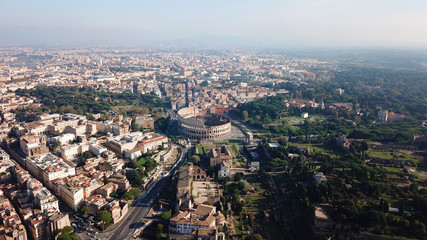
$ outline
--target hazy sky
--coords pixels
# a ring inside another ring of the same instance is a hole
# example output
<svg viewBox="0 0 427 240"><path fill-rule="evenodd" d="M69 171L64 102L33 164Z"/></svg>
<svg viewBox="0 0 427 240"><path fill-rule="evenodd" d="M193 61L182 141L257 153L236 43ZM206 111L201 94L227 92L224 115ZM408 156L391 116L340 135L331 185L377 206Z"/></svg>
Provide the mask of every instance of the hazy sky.
<svg viewBox="0 0 427 240"><path fill-rule="evenodd" d="M35 0L22 1L18 0L0 0L0 44L53 44L57 45L70 44L115 44L192 43L213 43L217 42L270 47L305 47L326 46L330 47L355 46L427 46L427 0L255 0L101 0L57 0L53 1Z"/></svg>

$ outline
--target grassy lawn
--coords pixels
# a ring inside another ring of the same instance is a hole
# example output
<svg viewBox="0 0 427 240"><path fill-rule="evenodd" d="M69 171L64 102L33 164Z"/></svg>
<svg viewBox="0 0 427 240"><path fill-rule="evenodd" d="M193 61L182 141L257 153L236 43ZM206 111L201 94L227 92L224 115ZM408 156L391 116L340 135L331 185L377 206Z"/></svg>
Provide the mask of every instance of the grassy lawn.
<svg viewBox="0 0 427 240"><path fill-rule="evenodd" d="M387 200L388 204L392 207L399 207L399 201L400 203L399 199L393 198L388 198Z"/></svg>
<svg viewBox="0 0 427 240"><path fill-rule="evenodd" d="M249 213L253 213L255 214L259 212L264 210L264 204L266 200L263 194L266 190L261 187L261 183L258 179L256 175L247 175L245 179L252 187L254 187L255 191L254 193L248 192L243 198L245 202L244 206L245 206L248 212Z"/></svg>
<svg viewBox="0 0 427 240"><path fill-rule="evenodd" d="M399 168L391 167L384 167L385 169L391 172L398 173L402 172L401 171Z"/></svg>
<svg viewBox="0 0 427 240"><path fill-rule="evenodd" d="M202 154L203 152L203 150L202 145L201 147L200 145L196 147L197 149L198 154Z"/></svg>
<svg viewBox="0 0 427 240"><path fill-rule="evenodd" d="M299 131L300 128L296 126L290 126L290 129L295 132Z"/></svg>
<svg viewBox="0 0 427 240"><path fill-rule="evenodd" d="M312 120L325 121L327 118L325 116L319 115L312 115L310 116L309 114L309 118Z"/></svg>
<svg viewBox="0 0 427 240"><path fill-rule="evenodd" d="M256 214L259 212L264 210L264 206L263 205L266 199L258 193L247 193L243 198L245 202L245 207L248 213L252 213Z"/></svg>
<svg viewBox="0 0 427 240"><path fill-rule="evenodd" d="M422 162L422 157L420 156L413 156L413 155L400 152L396 151L388 151L373 149L369 149L367 152L371 157L383 159L393 159L405 161L410 161L415 163L419 163Z"/></svg>
<svg viewBox="0 0 427 240"><path fill-rule="evenodd" d="M238 156L239 155L235 145L231 145L230 149L231 149L233 153L234 151L234 156Z"/></svg>
<svg viewBox="0 0 427 240"><path fill-rule="evenodd" d="M245 180L253 187L257 190L259 191L262 190L261 191L264 189L261 189L261 184L258 180L257 177L257 175L246 175Z"/></svg>
<svg viewBox="0 0 427 240"><path fill-rule="evenodd" d="M333 156L342 156L346 154L346 152L337 146L333 145L317 144L295 144L295 146L308 146L311 152L319 152Z"/></svg>
<svg viewBox="0 0 427 240"><path fill-rule="evenodd" d="M393 157L389 151L385 151L372 149L370 149L366 152L372 157L384 159L393 159Z"/></svg>
<svg viewBox="0 0 427 240"><path fill-rule="evenodd" d="M291 125L299 125L304 123L304 119L300 117L292 116L290 117L285 117L284 119Z"/></svg>
<svg viewBox="0 0 427 240"><path fill-rule="evenodd" d="M209 149L213 148L215 146L211 145L202 146L204 145L198 145L197 148L198 154L203 154L209 151Z"/></svg>
<svg viewBox="0 0 427 240"><path fill-rule="evenodd" d="M236 144L240 144L240 145L244 144L244 141L235 139L231 139L233 140L223 141L214 142L215 145L223 145Z"/></svg>

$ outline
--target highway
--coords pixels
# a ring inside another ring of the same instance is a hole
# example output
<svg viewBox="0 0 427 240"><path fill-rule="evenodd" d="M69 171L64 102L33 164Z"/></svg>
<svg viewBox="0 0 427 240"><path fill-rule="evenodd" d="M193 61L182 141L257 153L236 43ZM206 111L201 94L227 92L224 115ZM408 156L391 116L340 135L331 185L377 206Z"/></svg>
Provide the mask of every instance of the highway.
<svg viewBox="0 0 427 240"><path fill-rule="evenodd" d="M118 224L120 225L114 230L109 232L99 233L96 237L103 239L109 239L113 240L117 239L124 240L133 239L133 235L135 230L140 227L143 219L147 216L149 211L151 207L147 206L142 206L153 201L157 198L157 194L161 192L163 185L167 178L172 176L172 173L179 167L186 162L185 157L187 153L187 149L183 149L182 153L180 155L178 160L173 167L169 170L169 174L167 176L163 177L152 183L150 187L141 195L134 201L133 206L129 211L125 219L121 220Z"/></svg>

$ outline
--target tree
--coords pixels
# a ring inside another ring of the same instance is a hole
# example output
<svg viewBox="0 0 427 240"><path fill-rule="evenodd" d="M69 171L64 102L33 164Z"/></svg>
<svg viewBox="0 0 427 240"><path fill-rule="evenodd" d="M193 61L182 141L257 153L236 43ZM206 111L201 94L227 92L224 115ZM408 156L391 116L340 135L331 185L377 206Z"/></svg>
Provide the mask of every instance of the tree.
<svg viewBox="0 0 427 240"><path fill-rule="evenodd" d="M90 208L86 206L84 206L80 209L80 213L83 215L87 215L90 211Z"/></svg>
<svg viewBox="0 0 427 240"><path fill-rule="evenodd" d="M239 172L235 174L234 179L237 183L238 182L242 179L243 173Z"/></svg>
<svg viewBox="0 0 427 240"><path fill-rule="evenodd" d="M311 132L312 130L312 124L307 118L306 120L305 118L304 123L302 127L306 136L306 139Z"/></svg>
<svg viewBox="0 0 427 240"><path fill-rule="evenodd" d="M164 212L159 216L163 219L166 220L168 220L170 217L171 219L171 212L170 211L166 211Z"/></svg>
<svg viewBox="0 0 427 240"><path fill-rule="evenodd" d="M134 197L130 192L126 192L124 195L124 199L128 201L131 200L135 199L134 198Z"/></svg>
<svg viewBox="0 0 427 240"><path fill-rule="evenodd" d="M242 116L244 120L248 120L247 119L249 115L247 110L243 110L242 112Z"/></svg>
<svg viewBox="0 0 427 240"><path fill-rule="evenodd" d="M102 210L104 211L101 211L97 217L98 220L101 221L101 226L103 230L104 230L106 226L109 226L107 225L111 224L112 220L112 214L108 211L106 210Z"/></svg>
<svg viewBox="0 0 427 240"><path fill-rule="evenodd" d="M134 169L133 171L132 169L131 175L129 177L129 181L133 184L138 185L142 185L144 182L144 177L141 173L141 169Z"/></svg>
<svg viewBox="0 0 427 240"><path fill-rule="evenodd" d="M243 181L239 181L238 186L241 191L242 194L246 194L248 190L248 187L247 186Z"/></svg>
<svg viewBox="0 0 427 240"><path fill-rule="evenodd" d="M254 234L249 236L245 239L248 240L263 240L262 236L259 234Z"/></svg>
<svg viewBox="0 0 427 240"><path fill-rule="evenodd" d="M62 145L60 141L55 139L54 141L53 139L53 150L55 150L61 147L61 145Z"/></svg>
<svg viewBox="0 0 427 240"><path fill-rule="evenodd" d="M118 197L118 195L116 191L112 192L111 192L109 196L114 198Z"/></svg>
<svg viewBox="0 0 427 240"><path fill-rule="evenodd" d="M60 240L77 240L77 237L74 231L73 227L69 226L65 226L63 229L59 230L60 234L57 239Z"/></svg>
<svg viewBox="0 0 427 240"><path fill-rule="evenodd" d="M206 80L201 83L200 84L201 87L205 87L209 85L209 82Z"/></svg>
<svg viewBox="0 0 427 240"><path fill-rule="evenodd" d="M124 193L124 199L127 200L132 200L137 197L142 193L140 189L136 188L133 188L128 191L129 192Z"/></svg>
<svg viewBox="0 0 427 240"><path fill-rule="evenodd" d="M139 130L139 128L137 124L135 123L134 122L131 126L132 131L135 132Z"/></svg>
<svg viewBox="0 0 427 240"><path fill-rule="evenodd" d="M192 155L189 160L191 162L195 164L198 164L200 161L200 157L197 155Z"/></svg>
<svg viewBox="0 0 427 240"><path fill-rule="evenodd" d="M164 228L163 224L158 224L156 230L156 237L157 239L161 239L163 234L163 226Z"/></svg>
<svg viewBox="0 0 427 240"><path fill-rule="evenodd" d="M390 208L388 203L387 200L381 199L382 201L382 210L384 213L388 213Z"/></svg>
<svg viewBox="0 0 427 240"><path fill-rule="evenodd" d="M130 192L134 197L138 197L142 192L140 189L136 188L133 188L129 190L129 194Z"/></svg>
<svg viewBox="0 0 427 240"><path fill-rule="evenodd" d="M85 151L83 154L83 158L87 160L88 159L93 157L92 153L88 151Z"/></svg>

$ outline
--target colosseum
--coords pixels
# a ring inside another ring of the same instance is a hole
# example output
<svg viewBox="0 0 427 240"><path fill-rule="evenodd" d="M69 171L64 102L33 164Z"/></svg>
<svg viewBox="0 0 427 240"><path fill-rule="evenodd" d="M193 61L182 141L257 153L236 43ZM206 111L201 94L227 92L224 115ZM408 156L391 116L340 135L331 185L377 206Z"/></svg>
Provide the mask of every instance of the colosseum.
<svg viewBox="0 0 427 240"><path fill-rule="evenodd" d="M231 122L229 118L223 115L214 114L203 111L199 111L197 107L188 107L181 109L177 112L178 116L179 129L180 133L184 135L189 138L196 139L202 139L200 140L210 139L214 140L228 135L231 129Z"/></svg>

